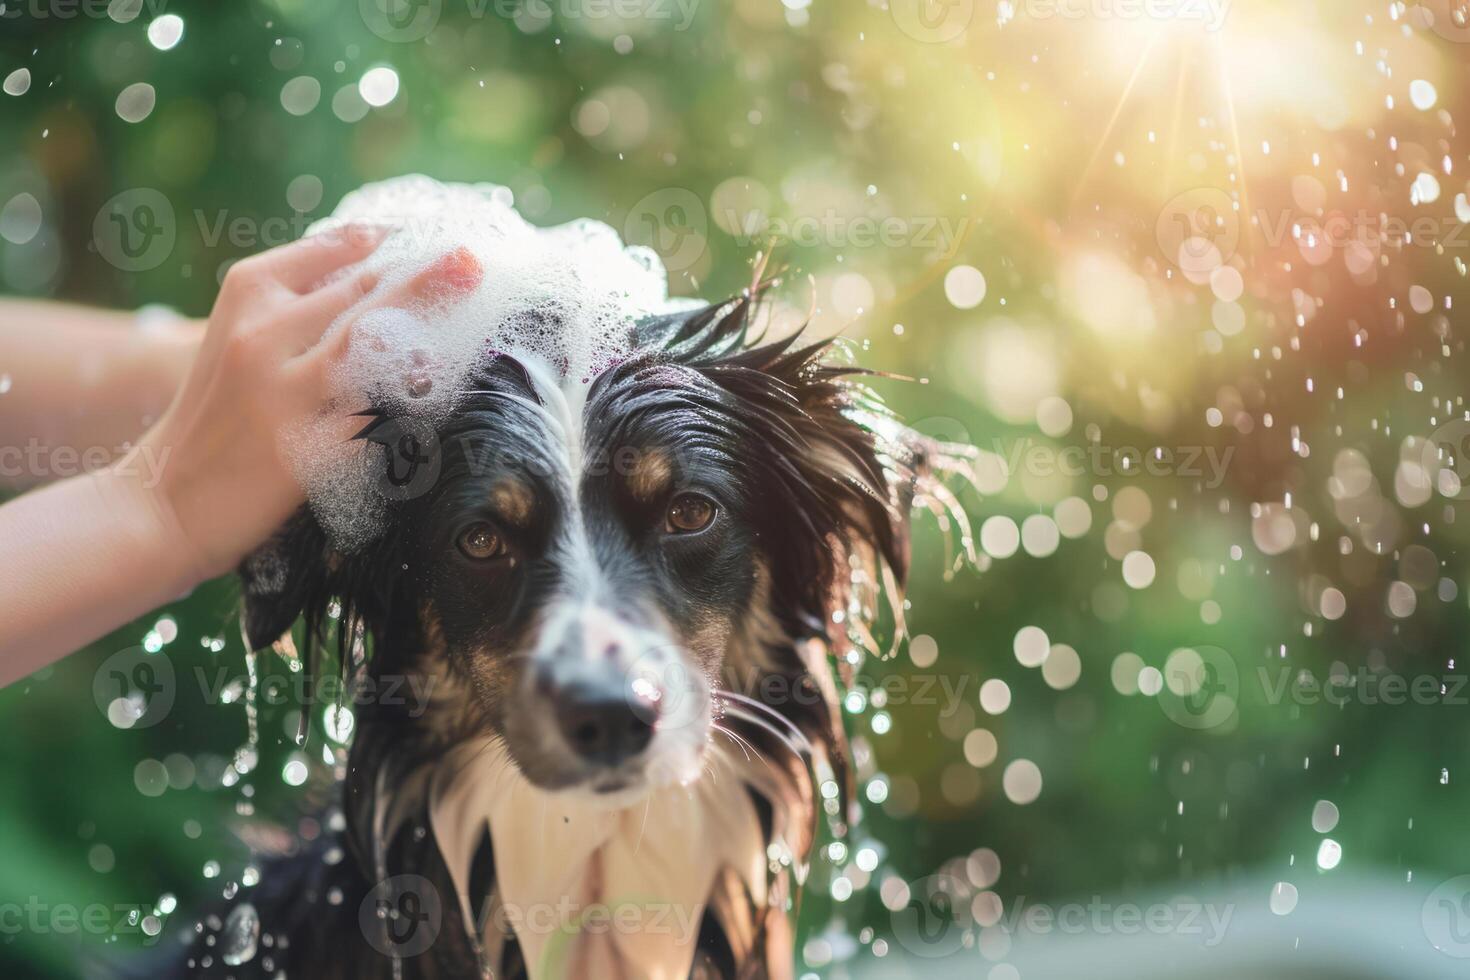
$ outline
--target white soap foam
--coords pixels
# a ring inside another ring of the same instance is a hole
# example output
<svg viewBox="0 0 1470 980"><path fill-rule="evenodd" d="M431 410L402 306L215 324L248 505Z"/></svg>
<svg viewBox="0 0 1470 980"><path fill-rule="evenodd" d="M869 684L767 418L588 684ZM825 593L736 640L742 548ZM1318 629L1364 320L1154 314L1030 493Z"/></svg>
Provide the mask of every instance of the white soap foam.
<svg viewBox="0 0 1470 980"><path fill-rule="evenodd" d="M338 549L355 551L382 531L384 518L383 450L360 441L344 443L341 413L378 406L422 432L453 411L468 373L499 352L539 365L538 373L559 377L570 400L576 405L593 378L629 352L632 328L643 317L699 304L668 297L665 271L657 255L646 247L625 247L613 228L588 219L550 228L535 228L515 211L510 190L490 184L445 184L419 174L364 186L343 198L331 217L312 226L311 234L351 224L387 225L392 231L363 267L381 276L369 303L395 293L429 265L458 248L469 250L484 271L477 288L465 295L422 300L350 314L331 328L351 331L349 351L331 381L338 414L306 423L286 435L287 451L313 509Z"/></svg>

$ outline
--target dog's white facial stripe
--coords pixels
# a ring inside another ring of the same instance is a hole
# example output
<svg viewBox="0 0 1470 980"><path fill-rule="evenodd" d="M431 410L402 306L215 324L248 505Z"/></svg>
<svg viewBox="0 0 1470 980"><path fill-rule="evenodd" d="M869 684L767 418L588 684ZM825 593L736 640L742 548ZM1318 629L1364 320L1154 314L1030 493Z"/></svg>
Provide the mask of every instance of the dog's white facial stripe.
<svg viewBox="0 0 1470 980"><path fill-rule="evenodd" d="M691 782L699 776L708 740L711 717L710 680L699 673L693 655L681 648L675 632L654 609L640 609L637 625L617 615L618 602L606 569L598 558L582 491L588 479L585 416L588 386L559 376L551 366L533 359L524 364L540 402L536 410L546 429L547 461L551 464L562 509L550 548L558 571L557 595L543 610L532 662L551 657L596 657L611 646L620 650L618 668L625 673L629 688L637 679L661 689L665 710L641 759L641 778L635 778L631 792L646 793L651 788ZM536 718L537 740L542 749L559 754L570 751L548 717ZM617 644L589 644L588 635L611 630L619 635Z"/></svg>
<svg viewBox="0 0 1470 980"><path fill-rule="evenodd" d="M548 424L548 458L556 466L556 477L566 511L553 547L559 552L561 567L571 573L563 581L563 591L586 601L595 601L604 590L603 572L596 559L586 524L580 492L585 466L585 437L584 414L588 386L558 376L554 368L536 359L529 359L524 365L542 402L541 413Z"/></svg>

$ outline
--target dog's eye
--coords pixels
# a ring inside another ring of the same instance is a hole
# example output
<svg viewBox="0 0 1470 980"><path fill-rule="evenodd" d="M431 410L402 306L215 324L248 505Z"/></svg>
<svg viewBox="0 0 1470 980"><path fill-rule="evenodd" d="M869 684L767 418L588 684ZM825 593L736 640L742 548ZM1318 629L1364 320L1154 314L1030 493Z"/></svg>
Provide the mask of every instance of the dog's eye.
<svg viewBox="0 0 1470 980"><path fill-rule="evenodd" d="M502 537L496 529L489 524L481 522L470 526L459 537L457 544L460 550L466 557L476 560L486 560L504 556L506 550Z"/></svg>
<svg viewBox="0 0 1470 980"><path fill-rule="evenodd" d="M669 534L686 534L701 531L710 525L715 517L716 505L707 497L693 493L683 493L676 496L670 503L666 517L666 529Z"/></svg>

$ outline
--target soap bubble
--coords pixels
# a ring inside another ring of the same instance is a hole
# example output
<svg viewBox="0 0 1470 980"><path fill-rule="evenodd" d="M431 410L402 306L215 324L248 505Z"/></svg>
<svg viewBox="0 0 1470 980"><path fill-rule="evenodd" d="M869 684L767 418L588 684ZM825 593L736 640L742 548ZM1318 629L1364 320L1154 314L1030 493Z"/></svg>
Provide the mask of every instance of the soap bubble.
<svg viewBox="0 0 1470 980"><path fill-rule="evenodd" d="M427 464L391 488L383 486L383 445L344 440L338 418L318 418L282 434L286 452L317 516L339 549L353 552L383 529L386 499L402 499L422 493L437 475L439 459L432 428L452 411L466 376L497 352L518 358L543 386L559 388L570 412L578 412L590 379L628 352L634 325L647 316L698 305L688 300L669 300L664 268L650 249L625 246L612 228L588 219L546 229L530 225L514 209L509 189L492 185L443 184L424 176L409 176L366 186L345 196L331 217L309 228L310 234L339 231L348 224L387 225L393 230L362 267L378 274L377 295L391 293L449 252L461 248L477 258L483 275L471 292L445 303L432 297L410 309L380 308L331 329L352 331L348 352L331 380L340 404L387 409L398 436L410 435Z"/></svg>

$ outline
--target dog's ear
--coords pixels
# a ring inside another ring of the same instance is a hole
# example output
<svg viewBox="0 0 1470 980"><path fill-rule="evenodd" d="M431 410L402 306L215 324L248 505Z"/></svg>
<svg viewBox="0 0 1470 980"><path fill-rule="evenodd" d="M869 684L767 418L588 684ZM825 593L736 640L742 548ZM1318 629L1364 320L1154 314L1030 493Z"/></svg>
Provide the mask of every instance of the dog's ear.
<svg viewBox="0 0 1470 980"><path fill-rule="evenodd" d="M310 617L330 593L330 578L341 559L330 547L325 532L307 507L303 506L263 545L246 558L237 569L242 587L242 624L244 637L251 651L268 647L289 631L298 617L305 613Z"/></svg>
<svg viewBox="0 0 1470 980"><path fill-rule="evenodd" d="M932 459L939 448L900 424L862 382L862 370L832 359L828 342L796 347L785 342L754 348L741 355L764 381L747 388L742 394L749 404L762 404L768 463L789 513L792 549L783 563L795 573L787 582L788 595L802 594L809 613L818 617L835 651L842 654L853 631L864 632L871 614L832 619L833 610L846 610L854 598L866 610L872 610L879 593L886 591L897 616L910 563L910 513L932 479ZM858 639L871 649L870 635ZM901 618L893 625L902 633Z"/></svg>
<svg viewBox="0 0 1470 980"><path fill-rule="evenodd" d="M768 560L770 610L789 643L775 643L768 668L799 683L815 683L819 698L789 699L777 708L811 740L839 789L834 816L850 798L846 739L833 665L844 682L851 682L859 649L881 653L871 628L885 597L892 613L893 651L904 638L903 591L910 563L910 512L919 507L939 511L942 525L957 525L966 553L971 549L967 518L943 480L951 474L973 481L973 448L942 444L901 425L864 383L871 374L836 356L841 349L829 341L801 345L798 334L767 342L749 339L750 314L761 285L727 302L646 323L646 336L672 360L700 372L723 393L714 399L750 450L743 459L752 486L758 487L762 545Z"/></svg>

